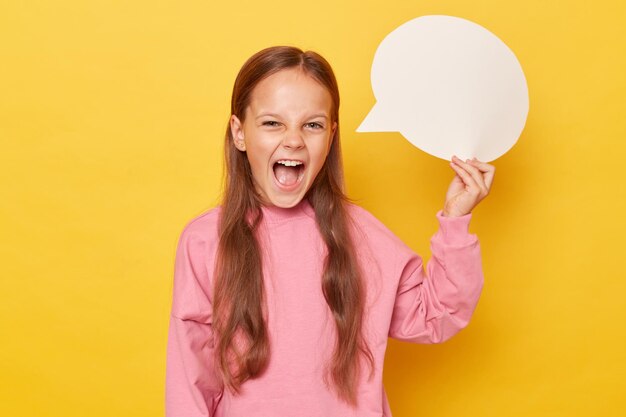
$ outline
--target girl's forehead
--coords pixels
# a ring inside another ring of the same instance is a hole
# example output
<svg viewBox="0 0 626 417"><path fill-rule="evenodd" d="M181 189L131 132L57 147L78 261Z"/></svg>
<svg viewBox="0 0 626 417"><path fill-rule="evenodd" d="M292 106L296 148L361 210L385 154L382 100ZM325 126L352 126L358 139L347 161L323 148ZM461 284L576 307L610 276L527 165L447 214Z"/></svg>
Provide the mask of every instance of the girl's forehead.
<svg viewBox="0 0 626 417"><path fill-rule="evenodd" d="M276 113L281 112L292 114L297 113L321 112L329 116L332 105L332 98L330 92L323 85L310 75L298 68L282 70L265 78L256 85L251 94L249 106L249 110L255 114L266 112Z"/></svg>

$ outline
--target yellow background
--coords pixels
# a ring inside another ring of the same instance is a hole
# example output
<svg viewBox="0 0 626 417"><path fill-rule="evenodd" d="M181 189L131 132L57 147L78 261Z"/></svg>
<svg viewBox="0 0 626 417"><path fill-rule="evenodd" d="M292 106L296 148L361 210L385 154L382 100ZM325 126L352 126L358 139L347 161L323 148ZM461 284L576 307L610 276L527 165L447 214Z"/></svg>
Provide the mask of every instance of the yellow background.
<svg viewBox="0 0 626 417"><path fill-rule="evenodd" d="M506 42L518 56L527 76L531 104L527 125L518 145L498 160L492 194L475 209L471 229L481 239L487 283L471 325L446 344L428 346L390 342L384 377L394 416L625 416L626 377L625 224L626 7L622 1L509 1L483 0L298 2L288 1L60 1L1 2L0 9L0 263L0 416L162 416L166 339L176 241L185 223L218 202L221 178L221 146L233 80L243 61L258 49L277 44L291 44L320 51L335 68L342 95L342 135L349 193L424 257L429 259L429 238L436 229L435 212L440 208L453 173L448 164L413 147L397 133L354 133L374 102L368 75L376 47L386 34L409 19L426 14L447 14L467 18L488 28Z"/></svg>

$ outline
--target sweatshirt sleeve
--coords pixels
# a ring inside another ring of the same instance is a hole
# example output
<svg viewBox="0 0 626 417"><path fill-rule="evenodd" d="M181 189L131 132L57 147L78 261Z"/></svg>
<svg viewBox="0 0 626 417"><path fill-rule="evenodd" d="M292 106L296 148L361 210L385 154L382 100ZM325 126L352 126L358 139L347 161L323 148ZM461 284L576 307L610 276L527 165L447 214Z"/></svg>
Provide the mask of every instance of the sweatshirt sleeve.
<svg viewBox="0 0 626 417"><path fill-rule="evenodd" d="M427 275L424 271L421 257L415 253L401 261L399 267L401 274L391 321L389 336L396 339L417 343L439 343L449 339L468 324L481 294L484 279L482 268L480 248L477 236L468 232L471 213L458 217L444 217L441 210L436 215L440 227L431 239L431 248L432 256L426 267Z"/></svg>
<svg viewBox="0 0 626 417"><path fill-rule="evenodd" d="M178 243L175 262L172 308L169 324L166 365L165 403L166 417L207 417L215 415L215 410L221 398L222 389L216 374L213 360L214 342L211 324L211 306L208 294L208 275L204 260L207 255L207 242L199 233L193 232L188 226L182 233Z"/></svg>

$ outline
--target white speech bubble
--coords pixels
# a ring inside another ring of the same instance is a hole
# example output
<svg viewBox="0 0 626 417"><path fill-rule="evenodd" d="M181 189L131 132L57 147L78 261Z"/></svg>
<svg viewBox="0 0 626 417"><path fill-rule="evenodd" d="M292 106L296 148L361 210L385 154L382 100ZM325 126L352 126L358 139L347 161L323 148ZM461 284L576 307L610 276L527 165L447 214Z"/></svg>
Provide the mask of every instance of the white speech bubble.
<svg viewBox="0 0 626 417"><path fill-rule="evenodd" d="M372 89L377 101L356 132L382 132L397 131L418 148L435 156L449 161L454 154L463 159L475 157L482 161L489 162L506 153L517 141L525 125L529 106L527 83L521 65L511 50L496 36L478 24L456 17L440 15L418 17L405 23L386 36L378 47L372 64L371 77Z"/></svg>

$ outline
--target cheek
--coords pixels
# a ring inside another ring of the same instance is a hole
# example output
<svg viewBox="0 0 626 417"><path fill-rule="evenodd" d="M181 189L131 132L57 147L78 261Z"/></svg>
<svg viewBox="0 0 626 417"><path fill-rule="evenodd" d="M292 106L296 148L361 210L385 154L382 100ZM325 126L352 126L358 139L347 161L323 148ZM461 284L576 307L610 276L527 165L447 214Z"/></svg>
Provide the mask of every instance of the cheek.
<svg viewBox="0 0 626 417"><path fill-rule="evenodd" d="M269 162L272 155L272 150L255 140L254 142L249 143L246 153L252 171L253 179L258 183L265 180L270 169Z"/></svg>
<svg viewBox="0 0 626 417"><path fill-rule="evenodd" d="M267 165L266 159L261 156L258 152L253 152L248 154L248 159L254 175L260 174L264 172Z"/></svg>
<svg viewBox="0 0 626 417"><path fill-rule="evenodd" d="M317 168L319 169L324 163L326 159L328 152L330 148L327 144L319 144L312 153L312 157L314 161L313 161Z"/></svg>
<svg viewBox="0 0 626 417"><path fill-rule="evenodd" d="M328 154L329 153L331 148L332 142L330 137L329 137L321 144L320 145L320 154L322 155L322 159L325 159Z"/></svg>

